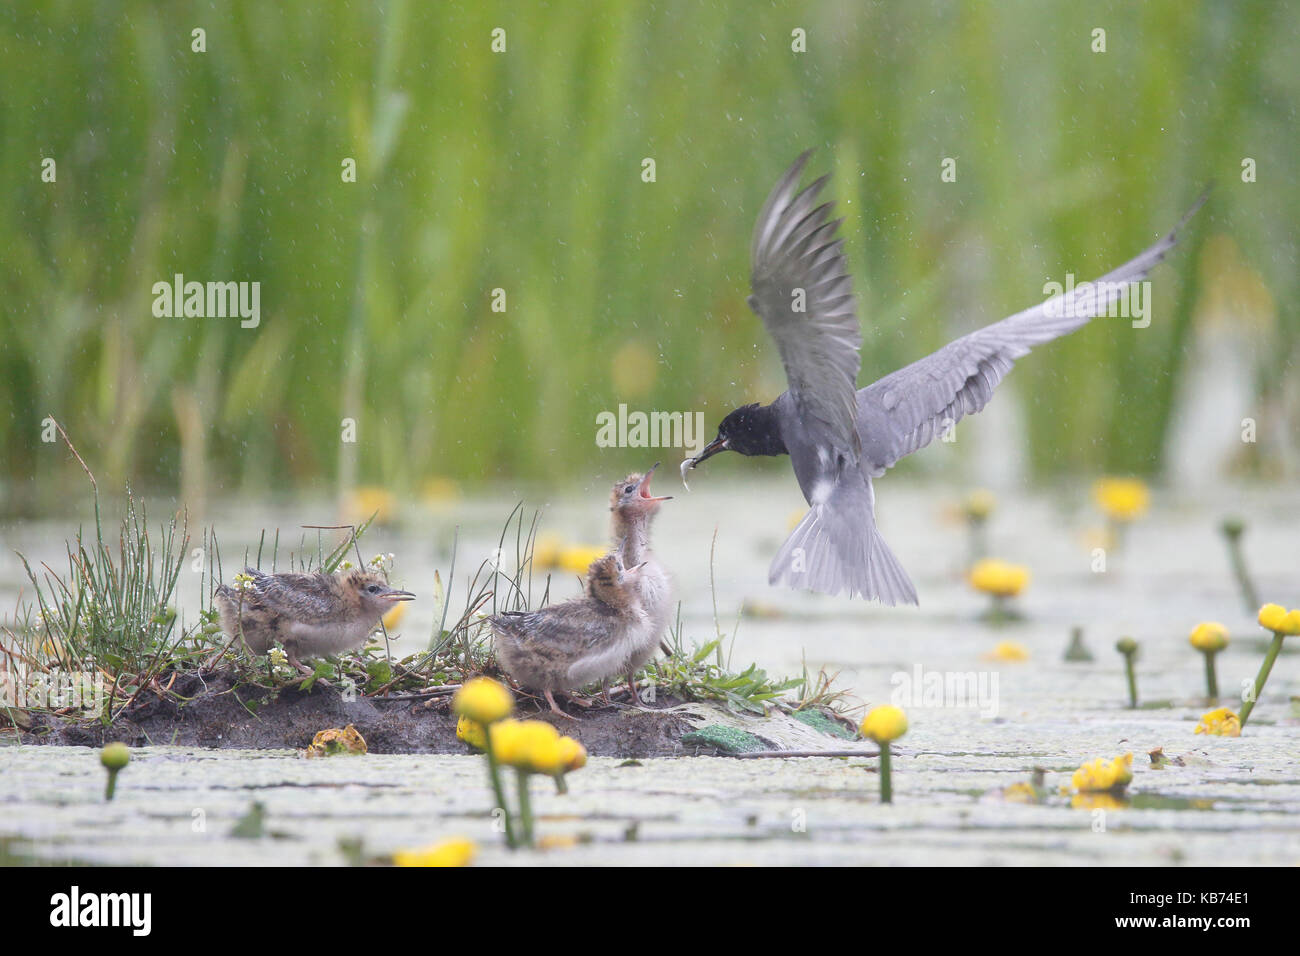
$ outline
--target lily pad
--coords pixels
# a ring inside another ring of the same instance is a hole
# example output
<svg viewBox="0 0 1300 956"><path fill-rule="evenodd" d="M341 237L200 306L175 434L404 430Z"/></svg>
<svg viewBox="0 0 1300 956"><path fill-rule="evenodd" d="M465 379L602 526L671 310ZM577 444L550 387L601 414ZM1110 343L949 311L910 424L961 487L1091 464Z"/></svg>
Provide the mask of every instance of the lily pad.
<svg viewBox="0 0 1300 956"><path fill-rule="evenodd" d="M683 744L694 746L710 747L730 754L754 752L768 749L767 745L755 735L734 728L716 724L710 724L682 736L681 740Z"/></svg>

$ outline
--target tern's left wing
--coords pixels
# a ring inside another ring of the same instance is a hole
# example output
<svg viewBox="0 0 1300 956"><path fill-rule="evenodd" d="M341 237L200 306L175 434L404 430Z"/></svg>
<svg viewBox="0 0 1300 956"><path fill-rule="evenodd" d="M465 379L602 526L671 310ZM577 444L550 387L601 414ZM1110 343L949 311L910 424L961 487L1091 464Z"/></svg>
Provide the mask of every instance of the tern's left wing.
<svg viewBox="0 0 1300 956"><path fill-rule="evenodd" d="M811 152L804 152L781 178L760 212L752 239L752 293L748 301L778 346L787 377L790 393L804 428L817 433L816 437L855 460L858 454L855 395L861 339L853 294L842 251L843 240L834 239L840 220L827 220L832 204L815 205L826 177L797 192L800 176Z"/></svg>

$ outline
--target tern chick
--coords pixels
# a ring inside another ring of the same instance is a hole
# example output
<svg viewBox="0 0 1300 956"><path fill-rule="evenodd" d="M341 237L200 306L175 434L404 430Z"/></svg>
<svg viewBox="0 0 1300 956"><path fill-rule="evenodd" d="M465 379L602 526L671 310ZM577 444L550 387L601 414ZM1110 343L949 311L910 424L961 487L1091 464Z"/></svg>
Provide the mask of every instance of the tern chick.
<svg viewBox="0 0 1300 956"><path fill-rule="evenodd" d="M645 641L644 634L651 626L639 594L641 567L626 568L612 551L591 563L585 582L585 595L535 611L502 612L489 618L496 656L503 670L525 688L542 691L553 713L572 720L556 703L555 692L568 692L623 672Z"/></svg>
<svg viewBox="0 0 1300 956"><path fill-rule="evenodd" d="M277 642L283 646L289 663L308 676L313 670L300 662L298 656L317 657L360 646L385 613L398 603L414 599L415 594L390 587L379 574L356 569L330 575L324 572L267 574L247 567L244 572L251 580L241 589L222 584L215 595L224 631L232 638L239 637L254 654L264 654Z"/></svg>
<svg viewBox="0 0 1300 956"><path fill-rule="evenodd" d="M650 620L649 630L642 634L640 646L633 648L626 665L628 687L634 703L638 700L634 676L654 655L671 620L674 596L672 582L667 572L655 557L650 546L650 526L663 501L670 500L672 496L655 496L650 493L651 478L658 463L643 474L635 473L614 485L611 494L611 506L613 539L623 566L641 566L638 587L640 600Z"/></svg>

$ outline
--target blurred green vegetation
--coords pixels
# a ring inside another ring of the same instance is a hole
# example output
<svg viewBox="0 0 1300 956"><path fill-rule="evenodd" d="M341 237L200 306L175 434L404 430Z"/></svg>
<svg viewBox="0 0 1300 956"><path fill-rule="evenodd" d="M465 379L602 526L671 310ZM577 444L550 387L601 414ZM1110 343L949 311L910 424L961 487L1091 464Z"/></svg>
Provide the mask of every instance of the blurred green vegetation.
<svg viewBox="0 0 1300 956"><path fill-rule="evenodd" d="M46 413L61 419L101 480L170 489L183 477L218 494L358 481L416 490L429 479L565 478L608 459L594 444L596 412L617 407L704 410L710 430L731 406L784 388L777 354L746 305L749 232L767 190L802 148L817 146L812 171L832 170L864 323L863 384L977 326L1040 300L1047 279L1092 278L1134 254L1173 224L1210 179L1219 185L1172 262L1157 273L1153 327L1101 322L1022 361L998 400L1025 402L1035 472L1156 471L1193 308L1209 267L1200 249L1210 235L1229 233L1280 310L1256 387L1275 390L1297 347L1294 154L1300 51L1297 7L1262 3L752 3L112 2L26 0L0 11L0 223L4 252L0 268L0 472L11 512L31 505L55 475L82 481L58 446L39 440ZM151 286L178 273L188 280L261 282L261 327L243 330L235 319L155 319ZM358 445L340 449L341 419L357 420ZM1258 161L1259 183L1240 182L1242 156ZM57 184L40 182L41 158L57 159ZM957 158L957 183L939 181L942 158ZM358 183L341 182L343 158L357 159ZM1107 53L1091 52L1093 27L1107 29ZM792 29L807 30L808 53L791 52ZM206 29L206 53L191 52L193 28ZM643 157L656 160L657 182L641 181ZM506 30L506 53L489 50L495 27ZM506 290L506 313L490 310L494 288Z"/></svg>

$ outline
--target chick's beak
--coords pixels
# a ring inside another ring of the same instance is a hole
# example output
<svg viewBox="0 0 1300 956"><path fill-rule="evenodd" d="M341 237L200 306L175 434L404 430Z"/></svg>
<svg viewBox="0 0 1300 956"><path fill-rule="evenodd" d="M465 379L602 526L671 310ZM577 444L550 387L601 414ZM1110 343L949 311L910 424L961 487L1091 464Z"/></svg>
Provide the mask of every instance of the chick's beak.
<svg viewBox="0 0 1300 956"><path fill-rule="evenodd" d="M656 462L645 474L641 480L638 489L639 496L643 500L654 502L658 502L666 500L671 500L671 496L654 496L650 494L649 489L651 478L655 470L658 466L660 462Z"/></svg>
<svg viewBox="0 0 1300 956"><path fill-rule="evenodd" d="M389 588L385 591L381 592L380 596L394 602L414 600L416 596L413 592Z"/></svg>

